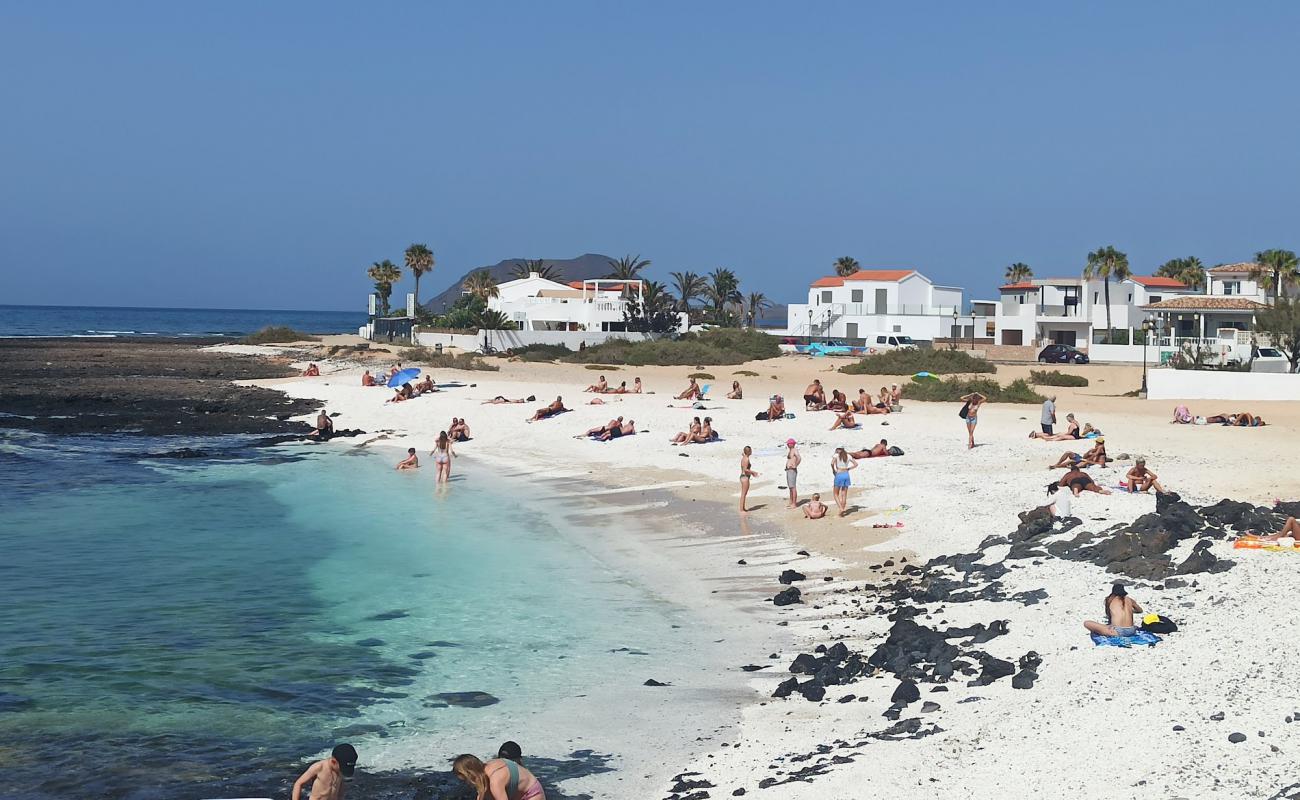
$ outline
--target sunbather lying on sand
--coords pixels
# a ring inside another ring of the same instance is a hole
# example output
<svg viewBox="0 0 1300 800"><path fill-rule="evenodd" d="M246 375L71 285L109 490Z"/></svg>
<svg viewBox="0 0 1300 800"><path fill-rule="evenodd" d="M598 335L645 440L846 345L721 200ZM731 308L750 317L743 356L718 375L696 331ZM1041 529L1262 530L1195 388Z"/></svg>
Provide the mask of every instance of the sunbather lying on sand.
<svg viewBox="0 0 1300 800"><path fill-rule="evenodd" d="M1258 427L1266 424L1262 417L1253 415L1248 412L1240 412L1236 417L1235 427Z"/></svg>
<svg viewBox="0 0 1300 800"><path fill-rule="evenodd" d="M617 388L607 388L603 393L620 394L625 394L629 392L626 381L622 381Z"/></svg>
<svg viewBox="0 0 1300 800"><path fill-rule="evenodd" d="M1294 517L1288 517L1283 527L1278 533L1268 535L1258 536L1259 540L1276 542L1278 540L1287 538L1294 539L1300 539L1300 522Z"/></svg>
<svg viewBox="0 0 1300 800"><path fill-rule="evenodd" d="M852 411L846 410L841 413L837 413L835 422L832 425L829 430L834 430L838 428L853 428L858 427Z"/></svg>
<svg viewBox="0 0 1300 800"><path fill-rule="evenodd" d="M599 441L609 441L616 438L633 435L636 433L634 420L629 420L624 424L611 426L603 433L595 437Z"/></svg>
<svg viewBox="0 0 1300 800"><path fill-rule="evenodd" d="M692 400L701 398L701 392L696 379L692 377L689 381L688 387L681 393L674 398L676 399L690 399Z"/></svg>
<svg viewBox="0 0 1300 800"><path fill-rule="evenodd" d="M1132 493L1141 492L1146 492L1153 488L1160 494L1166 491L1158 481L1155 473L1147 469L1145 459L1137 458L1134 467L1129 470L1126 475L1128 483L1128 491Z"/></svg>
<svg viewBox="0 0 1300 800"><path fill-rule="evenodd" d="M1090 620L1084 622L1084 627L1091 633L1103 636L1113 636L1130 637L1135 635L1137 631L1134 621L1134 614L1143 612L1142 607L1127 594L1124 585L1117 583L1113 585L1111 593L1104 599L1105 623L1100 623Z"/></svg>
<svg viewBox="0 0 1300 800"><path fill-rule="evenodd" d="M602 393L606 391L608 388L607 382L605 376L601 375L596 383L588 386L582 391L589 392Z"/></svg>
<svg viewBox="0 0 1300 800"><path fill-rule="evenodd" d="M848 453L852 458L857 459L871 458L885 456L889 456L889 446L886 439L881 439L879 443L871 447L854 452Z"/></svg>
<svg viewBox="0 0 1300 800"><path fill-rule="evenodd" d="M589 429L580 436L576 436L573 438L580 438L596 436L600 436L612 428L621 426L624 418L620 416L609 421L604 425Z"/></svg>
<svg viewBox="0 0 1300 800"><path fill-rule="evenodd" d="M695 416L687 431L676 434L670 441L671 444L686 444L694 440L699 433L702 427L700 418Z"/></svg>
<svg viewBox="0 0 1300 800"><path fill-rule="evenodd" d="M826 514L828 509L826 505L820 501L820 493L814 493L811 500L803 506L803 514L808 519L822 519Z"/></svg>
<svg viewBox="0 0 1300 800"><path fill-rule="evenodd" d="M549 418L569 410L563 406L562 397L557 396L556 400L551 404L537 410L533 416L525 421L532 422Z"/></svg>
<svg viewBox="0 0 1300 800"><path fill-rule="evenodd" d="M1089 475L1077 467L1073 467L1057 482L1057 486L1066 487L1077 497L1084 491L1089 491L1100 494L1111 494L1110 490L1095 483Z"/></svg>
<svg viewBox="0 0 1300 800"><path fill-rule="evenodd" d="M503 396L499 395L490 400L482 401L482 404L521 404L527 402L534 401L535 397L530 395L529 397L517 399L509 399Z"/></svg>
<svg viewBox="0 0 1300 800"><path fill-rule="evenodd" d="M1046 434L1041 431L1032 431L1028 438L1049 441L1059 441L1076 440L1080 438L1080 428L1073 414L1071 413L1066 416L1067 422L1067 431L1057 434Z"/></svg>
<svg viewBox="0 0 1300 800"><path fill-rule="evenodd" d="M403 402L411 399L415 396L413 388L409 382L402 384L401 387L395 390L395 395L387 401L392 403Z"/></svg>

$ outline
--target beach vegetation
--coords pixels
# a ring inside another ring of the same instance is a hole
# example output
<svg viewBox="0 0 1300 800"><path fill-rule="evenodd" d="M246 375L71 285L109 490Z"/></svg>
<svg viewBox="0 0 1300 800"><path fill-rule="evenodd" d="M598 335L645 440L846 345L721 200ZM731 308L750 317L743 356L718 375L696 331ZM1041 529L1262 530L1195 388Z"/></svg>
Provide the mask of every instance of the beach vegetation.
<svg viewBox="0 0 1300 800"><path fill-rule="evenodd" d="M429 348L421 346L415 346L402 351L402 359L407 363L431 369L474 371L498 371L500 367L485 360L477 354L464 352L455 354L448 352L439 353Z"/></svg>
<svg viewBox="0 0 1300 800"><path fill-rule="evenodd" d="M739 289L739 280L734 271L726 268L717 268L709 275L704 295L708 303L709 321L715 325L727 327L737 327L740 316L737 312L743 301L743 297Z"/></svg>
<svg viewBox="0 0 1300 800"><path fill-rule="evenodd" d="M388 316L390 309L390 299L393 286L401 279L401 269L390 260L385 260L373 263L366 273L373 282L375 291L379 299L380 311L380 316Z"/></svg>
<svg viewBox="0 0 1300 800"><path fill-rule="evenodd" d="M1009 284L1013 284L1033 278L1033 269L1028 265L1021 262L1015 262L1007 267L1004 276L1005 281Z"/></svg>
<svg viewBox="0 0 1300 800"><path fill-rule="evenodd" d="M514 322L501 312L494 309L489 309L485 308L479 312L475 321L475 326L481 330L514 330L516 326Z"/></svg>
<svg viewBox="0 0 1300 800"><path fill-rule="evenodd" d="M707 285L703 277L693 272L673 272L669 274L673 281L676 298L676 311L690 313L692 310L691 301L702 297Z"/></svg>
<svg viewBox="0 0 1300 800"><path fill-rule="evenodd" d="M732 373L734 375L748 377L759 377L759 373L751 370L739 370Z"/></svg>
<svg viewBox="0 0 1300 800"><path fill-rule="evenodd" d="M404 263L414 277L415 283L414 294L417 308L420 301L420 280L422 275L432 270L435 260L432 252L427 245L419 243L409 245L404 254Z"/></svg>
<svg viewBox="0 0 1300 800"><path fill-rule="evenodd" d="M693 378L699 380L716 380L715 375L707 372L693 372L688 375L688 378Z"/></svg>
<svg viewBox="0 0 1300 800"><path fill-rule="evenodd" d="M1300 371L1300 300L1288 298L1276 299L1273 306L1256 314L1256 329L1268 335L1274 347L1278 348L1288 359L1292 373Z"/></svg>
<svg viewBox="0 0 1300 800"><path fill-rule="evenodd" d="M1085 280L1101 279L1103 283L1107 331L1113 330L1109 286L1111 280L1122 281L1132 276L1127 255L1112 246L1108 245L1089 253L1082 275Z"/></svg>
<svg viewBox="0 0 1300 800"><path fill-rule="evenodd" d="M953 376L935 381L929 380L908 384L904 390L904 398L910 400L940 402L957 402L963 397L973 392L978 392L988 398L989 402L1002 403L1041 403L1046 399L1023 379L1017 379L1004 387L994 379L982 377L965 377Z"/></svg>
<svg viewBox="0 0 1300 800"><path fill-rule="evenodd" d="M285 343L305 341L319 341L319 338L286 326L266 326L256 332L241 338L241 342L247 344L264 344Z"/></svg>
<svg viewBox="0 0 1300 800"><path fill-rule="evenodd" d="M736 365L758 360L778 357L781 353L777 339L764 332L734 328L719 328L697 333L687 333L675 338L635 341L612 339L600 344L588 347L561 357L563 361L640 366L658 365L663 366Z"/></svg>
<svg viewBox="0 0 1300 800"><path fill-rule="evenodd" d="M572 355L573 351L561 344L531 344L520 348L515 348L510 351L511 356L527 362L543 362L563 360L567 357Z"/></svg>
<svg viewBox="0 0 1300 800"><path fill-rule="evenodd" d="M487 269L481 269L473 272L462 282L461 290L469 295L483 300L485 304L488 299L500 296L496 280Z"/></svg>
<svg viewBox="0 0 1300 800"><path fill-rule="evenodd" d="M1199 289L1203 287L1205 279L1204 267L1200 258L1192 257L1170 259L1160 266L1155 272L1156 276L1175 279L1193 289Z"/></svg>
<svg viewBox="0 0 1300 800"><path fill-rule="evenodd" d="M464 294L451 304L443 314L433 316L429 323L432 328L443 330L475 330L480 316L486 309L486 299L474 294Z"/></svg>
<svg viewBox="0 0 1300 800"><path fill-rule="evenodd" d="M510 274L513 279L526 279L534 272L541 278L556 282L564 282L563 270L555 264L548 264L542 259L523 259L513 265L510 270Z"/></svg>
<svg viewBox="0 0 1300 800"><path fill-rule="evenodd" d="M1273 294L1275 301L1281 298L1283 287L1300 279L1300 264L1294 251L1282 249L1268 249L1255 254L1256 267L1252 269L1251 274L1265 290Z"/></svg>
<svg viewBox="0 0 1300 800"><path fill-rule="evenodd" d="M860 271L860 265L856 258L845 256L836 259L833 265L836 275L840 277L846 277L851 275Z"/></svg>
<svg viewBox="0 0 1300 800"><path fill-rule="evenodd" d="M617 371L622 369L618 366L603 364L584 364L584 369L595 371Z"/></svg>
<svg viewBox="0 0 1300 800"><path fill-rule="evenodd" d="M923 371L939 375L963 373L996 373L996 365L984 358L972 356L968 351L937 349L918 349L893 350L864 357L861 361L840 368L839 372L847 374L910 375Z"/></svg>
<svg viewBox="0 0 1300 800"><path fill-rule="evenodd" d="M765 311L771 308L772 304L763 292L752 292L744 300L746 322L747 326L751 328L755 327L757 319L760 318Z"/></svg>
<svg viewBox="0 0 1300 800"><path fill-rule="evenodd" d="M1089 379L1083 376L1060 372L1059 370L1031 370L1029 382L1034 385L1045 386L1072 387L1085 387L1089 385Z"/></svg>
<svg viewBox="0 0 1300 800"><path fill-rule="evenodd" d="M658 333L668 333L678 328L678 316L675 299L662 282L647 281L642 284L641 292L624 290L624 321L628 331Z"/></svg>

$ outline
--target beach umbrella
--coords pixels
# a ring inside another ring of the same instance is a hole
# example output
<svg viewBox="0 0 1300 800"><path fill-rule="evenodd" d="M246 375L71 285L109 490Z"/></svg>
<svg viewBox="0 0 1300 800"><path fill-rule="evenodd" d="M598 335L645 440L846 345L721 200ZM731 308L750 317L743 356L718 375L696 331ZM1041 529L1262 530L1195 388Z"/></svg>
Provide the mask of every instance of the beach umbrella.
<svg viewBox="0 0 1300 800"><path fill-rule="evenodd" d="M912 380L915 382L920 383L926 380L938 381L939 377L927 371L922 371L912 375Z"/></svg>
<svg viewBox="0 0 1300 800"><path fill-rule="evenodd" d="M419 368L408 368L394 374L389 380L387 384L388 387L397 387L413 380L420 375L421 371Z"/></svg>

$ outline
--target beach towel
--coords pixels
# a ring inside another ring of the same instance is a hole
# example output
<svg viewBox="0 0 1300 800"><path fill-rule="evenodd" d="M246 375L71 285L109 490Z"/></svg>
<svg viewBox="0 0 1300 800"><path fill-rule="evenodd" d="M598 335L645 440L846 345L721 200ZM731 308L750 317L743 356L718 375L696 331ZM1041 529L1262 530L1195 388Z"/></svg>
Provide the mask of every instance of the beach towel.
<svg viewBox="0 0 1300 800"><path fill-rule="evenodd" d="M1090 635L1093 642L1097 646L1120 647L1127 648L1135 646L1153 646L1161 641L1160 637L1146 631L1139 630L1134 636L1127 637L1111 636L1103 636L1094 633Z"/></svg>
<svg viewBox="0 0 1300 800"><path fill-rule="evenodd" d="M1234 541L1233 546L1236 549L1244 549L1261 550L1273 552L1287 552L1300 553L1300 548L1293 546L1288 547L1282 545L1275 541L1269 541L1251 536L1243 536Z"/></svg>

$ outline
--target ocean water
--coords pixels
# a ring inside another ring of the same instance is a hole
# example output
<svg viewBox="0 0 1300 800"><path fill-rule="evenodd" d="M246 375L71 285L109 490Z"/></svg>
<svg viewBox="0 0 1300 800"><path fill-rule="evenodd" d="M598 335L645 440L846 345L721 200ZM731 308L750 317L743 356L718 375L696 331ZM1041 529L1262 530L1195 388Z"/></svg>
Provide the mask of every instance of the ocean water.
<svg viewBox="0 0 1300 800"><path fill-rule="evenodd" d="M0 337L27 336L65 337L70 336L118 337L129 336L198 337L242 337L270 325L280 325L311 333L353 333L368 320L365 312L269 310L198 309L0 305Z"/></svg>
<svg viewBox="0 0 1300 800"><path fill-rule="evenodd" d="M547 740L547 716L586 697L617 725L619 708L600 699L600 691L630 692L658 668L709 659L712 638L691 615L586 549L530 488L464 465L448 489L435 488L431 470L396 474L389 454L330 447L244 448L236 436L214 441L70 436L0 433L0 780L0 797L63 798L86 793L89 770L95 796L141 798L283 795L307 758L344 739L358 746L362 772L442 769L456 752L490 753L501 739L518 738L541 765L560 764L574 743ZM225 458L197 461L139 458L184 446L225 449ZM609 768L596 757L565 762L572 772ZM366 796L413 796L399 784Z"/></svg>

